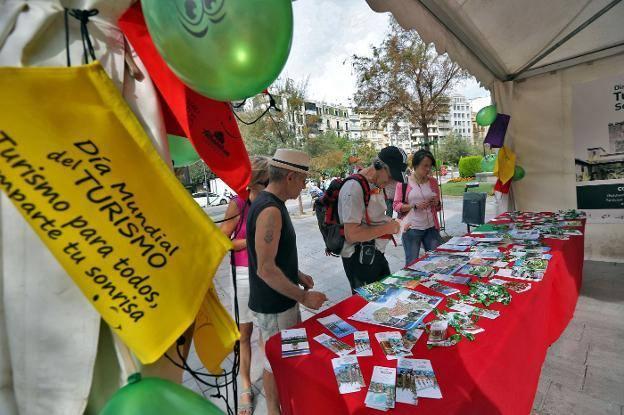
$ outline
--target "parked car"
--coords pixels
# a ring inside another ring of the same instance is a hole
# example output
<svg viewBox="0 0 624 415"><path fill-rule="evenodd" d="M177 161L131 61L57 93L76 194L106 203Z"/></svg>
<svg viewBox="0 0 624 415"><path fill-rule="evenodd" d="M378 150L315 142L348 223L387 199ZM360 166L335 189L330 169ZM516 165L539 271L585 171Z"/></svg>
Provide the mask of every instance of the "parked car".
<svg viewBox="0 0 624 415"><path fill-rule="evenodd" d="M197 203L202 207L221 205L225 205L230 202L226 196L217 194L212 192L207 192L203 191L201 192L193 193L192 196Z"/></svg>

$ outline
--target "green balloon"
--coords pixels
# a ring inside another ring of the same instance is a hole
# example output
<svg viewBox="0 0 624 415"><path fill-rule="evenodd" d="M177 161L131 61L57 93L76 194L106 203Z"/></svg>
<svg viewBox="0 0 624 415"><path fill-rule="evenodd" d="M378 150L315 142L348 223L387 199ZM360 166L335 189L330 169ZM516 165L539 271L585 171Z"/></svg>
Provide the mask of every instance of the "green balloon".
<svg viewBox="0 0 624 415"><path fill-rule="evenodd" d="M492 124L495 120L497 116L497 109L496 105L491 105L485 107L478 111L476 118L476 122L481 126L488 126Z"/></svg>
<svg viewBox="0 0 624 415"><path fill-rule="evenodd" d="M131 375L128 379L128 384L117 391L107 403L99 415L142 415L146 414L153 415L190 414L197 415L223 415L222 411L213 404L194 392L182 386L163 379L150 377L142 379L139 373Z"/></svg>
<svg viewBox="0 0 624 415"><path fill-rule="evenodd" d="M515 166L514 174L512 178L513 181L518 181L525 177L525 169L520 166Z"/></svg>
<svg viewBox="0 0 624 415"><path fill-rule="evenodd" d="M149 32L157 49L174 73L190 88L207 97L221 101L241 100L260 93L277 78L287 60L291 46L293 27L292 0L141 0L144 15Z"/></svg>
<svg viewBox="0 0 624 415"><path fill-rule="evenodd" d="M174 167L182 167L190 165L198 161L200 157L196 152L191 142L186 138L173 135L168 135L169 148Z"/></svg>

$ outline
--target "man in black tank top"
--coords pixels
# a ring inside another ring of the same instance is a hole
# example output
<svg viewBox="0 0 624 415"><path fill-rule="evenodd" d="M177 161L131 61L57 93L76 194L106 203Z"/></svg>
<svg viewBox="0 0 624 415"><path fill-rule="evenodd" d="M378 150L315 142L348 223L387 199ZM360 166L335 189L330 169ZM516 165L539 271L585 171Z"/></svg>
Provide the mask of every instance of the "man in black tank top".
<svg viewBox="0 0 624 415"><path fill-rule="evenodd" d="M298 269L298 263L295 232L285 202L298 196L305 186L305 181L309 167L309 156L303 152L292 150L278 149L269 163L269 186L257 196L250 207L247 220L247 245L249 261L249 274L250 288L249 307L252 311L261 334L261 341L265 342L281 330L290 328L301 321L298 307L299 303L313 309L319 309L327 299L323 293L309 290L315 286L312 278ZM268 361L265 355L265 368L263 377L268 413L272 415L280 413L279 400L274 378Z"/></svg>

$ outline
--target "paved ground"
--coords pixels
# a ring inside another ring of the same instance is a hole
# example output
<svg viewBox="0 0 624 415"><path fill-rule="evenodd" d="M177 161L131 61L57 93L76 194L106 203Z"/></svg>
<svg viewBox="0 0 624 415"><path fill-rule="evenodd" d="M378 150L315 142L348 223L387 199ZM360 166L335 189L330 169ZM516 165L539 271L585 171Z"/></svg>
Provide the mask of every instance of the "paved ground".
<svg viewBox="0 0 624 415"><path fill-rule="evenodd" d="M617 264L586 261L583 286L573 320L559 340L551 346L544 364L534 405L534 414L603 414L624 415L624 264ZM300 268L315 278L316 288L326 293L329 299L328 307L346 298L351 293L339 258L325 257L322 239L318 230L315 217L311 215L309 199L304 198L305 215L298 215L298 204L295 200L288 203L297 235ZM445 201L446 231L449 235L460 235L466 232L466 227L461 222L461 198L447 197ZM257 408L255 414L260 415L267 414L262 387L260 355L257 344L257 335L254 335L252 373ZM225 260L216 274L215 283L221 299L226 307L230 305L229 268ZM387 254L391 270L403 267L404 256L402 247L390 245ZM210 399L216 390L203 386L186 374L184 385ZM225 208L217 207L206 210L215 219L221 219ZM190 366L195 369L203 367L192 351L189 361ZM486 221L494 216L494 206L492 200L488 198ZM312 311L303 309L302 313L304 320L313 315ZM222 401L212 399L219 407L224 408Z"/></svg>

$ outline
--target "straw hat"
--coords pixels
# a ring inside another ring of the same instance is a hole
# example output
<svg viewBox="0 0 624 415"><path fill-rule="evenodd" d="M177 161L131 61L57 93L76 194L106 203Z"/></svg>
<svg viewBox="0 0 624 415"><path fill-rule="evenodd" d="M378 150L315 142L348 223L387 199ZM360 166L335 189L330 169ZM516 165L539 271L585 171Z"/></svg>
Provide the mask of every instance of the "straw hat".
<svg viewBox="0 0 624 415"><path fill-rule="evenodd" d="M310 158L308 154L301 151L289 149L277 149L273 157L269 162L269 165L280 168L296 172L307 174L309 173Z"/></svg>

